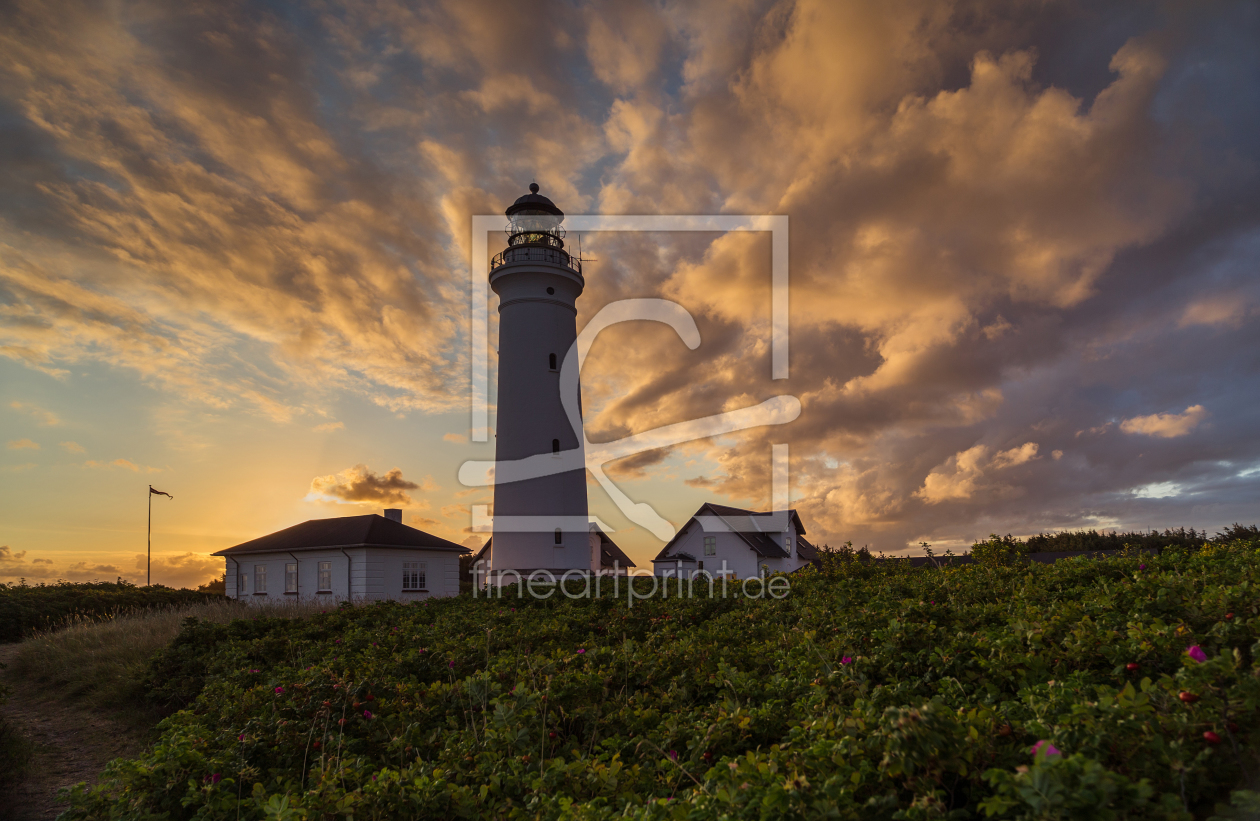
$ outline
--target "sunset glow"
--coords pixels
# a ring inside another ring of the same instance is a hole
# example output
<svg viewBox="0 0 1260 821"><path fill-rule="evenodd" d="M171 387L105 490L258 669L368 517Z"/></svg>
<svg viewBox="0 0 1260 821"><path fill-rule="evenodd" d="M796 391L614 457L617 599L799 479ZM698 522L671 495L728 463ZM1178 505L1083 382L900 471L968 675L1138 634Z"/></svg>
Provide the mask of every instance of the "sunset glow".
<svg viewBox="0 0 1260 821"><path fill-rule="evenodd" d="M838 3L830 0L582 4L342 2L285 5L13 1L0 15L0 582L144 578L147 486L173 494L153 499L153 581L194 586L224 571L210 553L309 519L404 509L406 524L475 548L471 506L490 504L494 489L461 484L461 464L494 459L494 442L472 442L470 261L473 216L500 215L533 181L568 215L786 215L790 228L790 377L771 379L771 236L764 232L581 232L585 284L576 327L619 298L673 299L693 316L702 342L694 351L660 323L623 323L601 333L580 374L587 436L596 444L793 395L801 407L793 421L651 450L608 464L608 478L677 526L706 502L769 510L773 444L789 444L790 498L815 544L851 542L888 553L965 547L989 535L1078 528L1221 527L1260 513L1259 317L1260 12L1251 4ZM624 516L592 478L589 509L642 567L664 542ZM490 296L490 386L494 384L497 297Z"/></svg>

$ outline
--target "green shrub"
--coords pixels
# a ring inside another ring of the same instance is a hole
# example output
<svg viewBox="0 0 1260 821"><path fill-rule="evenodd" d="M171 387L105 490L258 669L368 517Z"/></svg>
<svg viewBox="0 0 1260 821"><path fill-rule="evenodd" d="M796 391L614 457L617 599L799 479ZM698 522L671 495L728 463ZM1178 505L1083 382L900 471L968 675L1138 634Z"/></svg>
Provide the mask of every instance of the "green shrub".
<svg viewBox="0 0 1260 821"><path fill-rule="evenodd" d="M139 587L120 579L116 583L102 582L72 583L63 581L52 584L27 585L0 584L0 643L19 641L39 630L45 631L78 621L101 619L136 610L176 606L222 599L222 595L190 590L178 590L161 586Z"/></svg>
<svg viewBox="0 0 1260 821"><path fill-rule="evenodd" d="M1009 535L1000 538L997 534L992 534L987 541L974 544L970 554L974 561L982 565L992 567L1008 566L1016 562L1029 552L1025 544L1018 539L1014 539Z"/></svg>
<svg viewBox="0 0 1260 821"><path fill-rule="evenodd" d="M1220 807L1253 766L1260 715L1260 544L1238 542L1152 556L915 570L901 562L863 563L851 577L808 570L794 577L786 599L660 597L628 608L625 599L456 599L338 609L303 620L255 618L218 626L194 622L149 667L152 685L191 706L164 721L160 743L138 760L113 762L101 787L76 790L66 819L404 818L741 819L1151 818L1184 821L1248 808L1248 793L1234 793L1235 810ZM1031 748L1043 740L1062 753L1033 755Z"/></svg>

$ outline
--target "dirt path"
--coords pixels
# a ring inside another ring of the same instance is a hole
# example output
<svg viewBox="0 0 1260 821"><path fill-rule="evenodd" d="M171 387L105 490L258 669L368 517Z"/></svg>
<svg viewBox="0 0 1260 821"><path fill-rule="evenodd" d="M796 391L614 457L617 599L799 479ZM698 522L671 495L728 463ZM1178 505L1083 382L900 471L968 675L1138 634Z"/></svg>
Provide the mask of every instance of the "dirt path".
<svg viewBox="0 0 1260 821"><path fill-rule="evenodd" d="M36 744L36 750L25 780L0 800L0 815L11 821L42 821L55 818L67 805L55 801L58 791L81 782L94 783L107 762L114 758L134 756L142 750L145 740L142 733L131 726L78 705L65 703L42 692L38 684L21 680L8 669L0 673L11 692L8 702L0 706L0 713ZM8 663L16 653L17 645L0 645L0 663Z"/></svg>

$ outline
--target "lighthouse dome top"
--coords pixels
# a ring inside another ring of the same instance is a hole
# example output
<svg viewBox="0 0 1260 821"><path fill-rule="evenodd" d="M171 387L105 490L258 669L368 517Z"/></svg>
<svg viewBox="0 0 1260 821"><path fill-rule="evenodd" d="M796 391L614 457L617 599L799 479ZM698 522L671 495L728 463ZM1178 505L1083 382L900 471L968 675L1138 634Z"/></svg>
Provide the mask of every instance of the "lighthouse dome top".
<svg viewBox="0 0 1260 821"><path fill-rule="evenodd" d="M535 183L531 183L529 187L530 193L519 197L512 205L507 208L505 213L509 217L520 215L551 215L562 219L564 214L550 199L538 193L540 187Z"/></svg>

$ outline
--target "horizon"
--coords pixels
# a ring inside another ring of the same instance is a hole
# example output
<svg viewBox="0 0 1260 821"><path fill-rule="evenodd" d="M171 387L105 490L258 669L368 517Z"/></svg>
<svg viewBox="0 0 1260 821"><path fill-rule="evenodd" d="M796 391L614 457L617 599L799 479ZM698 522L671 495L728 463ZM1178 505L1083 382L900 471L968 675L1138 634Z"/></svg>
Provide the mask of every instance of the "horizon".
<svg viewBox="0 0 1260 821"><path fill-rule="evenodd" d="M335 4L323 10L249 3L211 13L137 2L99 8L23 0L0 13L0 453L0 582L145 578L147 485L175 496L152 500L153 582L191 588L224 572L213 552L309 520L403 508L406 524L476 550L489 534L473 531L473 506L490 504L493 488L461 485L460 465L494 459L494 440L474 442L471 265L483 282L504 237L492 233L486 259L474 259L473 219L502 213L533 182L568 215L784 216L789 231L790 375L772 379L772 239L767 233L572 231L566 241L585 253L578 328L617 299L672 299L694 318L702 342L692 351L658 323L628 323L603 331L580 375L587 433L598 444L792 395L801 405L795 420L649 450L608 463L608 478L678 528L707 500L759 511L772 509L773 448L788 445L789 497L814 545L865 544L890 556L967 547L990 534L1188 528L1212 532L1260 521L1260 278L1260 8L1241 2L1211 6L938 4L892 8L808 1L726 6L626 3L548 15L481 3ZM590 511L641 569L665 542L628 518L588 474ZM497 297L489 308L489 425L493 432Z"/></svg>

